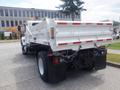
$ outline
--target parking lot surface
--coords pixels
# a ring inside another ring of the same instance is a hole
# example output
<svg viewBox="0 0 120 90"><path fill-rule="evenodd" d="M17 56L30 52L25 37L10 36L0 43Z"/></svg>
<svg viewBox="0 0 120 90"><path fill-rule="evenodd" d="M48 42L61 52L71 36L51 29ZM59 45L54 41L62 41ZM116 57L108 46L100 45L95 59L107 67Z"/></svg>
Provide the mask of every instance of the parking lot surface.
<svg viewBox="0 0 120 90"><path fill-rule="evenodd" d="M22 55L21 50L20 44L17 42L13 42L15 43L1 43L0 46L0 90L120 90L120 69L108 66L107 67L106 69L97 71L78 71L74 70L67 72L67 78L63 81L60 82L56 84L50 84L43 82L40 78L37 68L37 62L34 55L30 55L26 56Z"/></svg>

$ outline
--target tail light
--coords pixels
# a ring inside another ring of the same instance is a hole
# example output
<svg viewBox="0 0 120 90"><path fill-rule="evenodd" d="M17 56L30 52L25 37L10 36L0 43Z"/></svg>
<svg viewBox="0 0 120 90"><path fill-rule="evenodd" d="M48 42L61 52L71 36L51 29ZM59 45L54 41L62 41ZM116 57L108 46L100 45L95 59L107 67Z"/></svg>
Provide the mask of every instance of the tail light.
<svg viewBox="0 0 120 90"><path fill-rule="evenodd" d="M60 58L55 56L54 57L52 53L49 53L48 55L49 59L53 62L51 63L55 65L57 64L60 64Z"/></svg>
<svg viewBox="0 0 120 90"><path fill-rule="evenodd" d="M60 64L60 59L56 57L53 57L52 59L52 63L55 64Z"/></svg>

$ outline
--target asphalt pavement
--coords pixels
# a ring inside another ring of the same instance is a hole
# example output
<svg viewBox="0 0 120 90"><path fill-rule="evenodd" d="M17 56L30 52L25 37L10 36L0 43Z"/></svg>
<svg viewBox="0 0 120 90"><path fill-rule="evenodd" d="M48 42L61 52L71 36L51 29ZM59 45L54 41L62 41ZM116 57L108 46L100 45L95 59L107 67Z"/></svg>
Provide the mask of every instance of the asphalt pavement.
<svg viewBox="0 0 120 90"><path fill-rule="evenodd" d="M0 43L0 90L120 90L120 69L108 66L107 67L107 68L102 70L96 71L78 71L74 70L67 72L67 77L65 80L60 82L56 84L50 84L43 82L40 78L37 67L37 62L34 55L30 55L26 56L22 55L21 50L20 44L17 42L13 42L15 43Z"/></svg>

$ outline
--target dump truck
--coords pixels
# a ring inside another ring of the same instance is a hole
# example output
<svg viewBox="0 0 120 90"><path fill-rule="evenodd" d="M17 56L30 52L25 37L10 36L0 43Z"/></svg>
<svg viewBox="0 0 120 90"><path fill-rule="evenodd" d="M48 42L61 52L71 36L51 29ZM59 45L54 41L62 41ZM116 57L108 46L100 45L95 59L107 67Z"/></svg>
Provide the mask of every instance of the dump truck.
<svg viewBox="0 0 120 90"><path fill-rule="evenodd" d="M107 51L106 46L110 44L113 40L112 35L112 22L92 22L72 21L64 21L51 19L45 18L47 19L31 21L27 21L26 24L19 26L18 29L20 31L21 35L21 43L22 51L23 55L27 55L31 52L35 52L36 53L36 57L38 64L38 70L40 74L40 77L46 82L57 82L62 80L65 78L67 69L70 68L82 69L91 70L100 70L105 68L106 66L106 57Z"/></svg>

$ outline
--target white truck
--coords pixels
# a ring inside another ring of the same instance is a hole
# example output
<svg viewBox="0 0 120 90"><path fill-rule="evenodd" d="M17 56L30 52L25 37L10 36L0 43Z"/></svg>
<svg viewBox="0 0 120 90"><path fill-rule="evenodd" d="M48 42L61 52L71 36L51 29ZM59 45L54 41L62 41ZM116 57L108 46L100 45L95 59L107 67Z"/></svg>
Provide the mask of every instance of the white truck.
<svg viewBox="0 0 120 90"><path fill-rule="evenodd" d="M21 43L23 55L27 55L30 52L35 52L37 56L38 65L38 69L41 77L44 81L49 82L56 82L64 79L65 77L66 70L71 67L73 68L90 70L94 69L98 70L103 69L106 67L106 57L107 51L105 47L106 44L110 44L112 41L112 30L111 32L112 26L112 22L90 22L70 21L64 21L49 19L45 18L47 19L45 19L41 21L27 21L27 23L20 27L19 25L18 29L21 33Z"/></svg>

